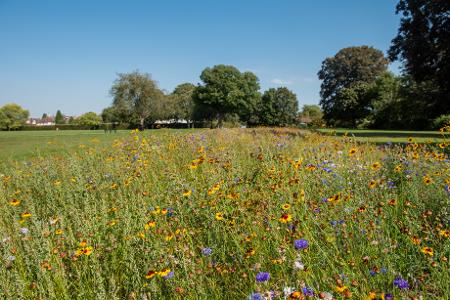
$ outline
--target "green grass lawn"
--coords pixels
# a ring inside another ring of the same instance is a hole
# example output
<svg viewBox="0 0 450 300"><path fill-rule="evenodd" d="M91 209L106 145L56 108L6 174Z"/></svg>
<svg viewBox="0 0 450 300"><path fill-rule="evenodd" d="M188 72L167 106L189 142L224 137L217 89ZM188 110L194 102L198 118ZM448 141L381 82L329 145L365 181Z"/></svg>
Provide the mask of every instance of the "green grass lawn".
<svg viewBox="0 0 450 300"><path fill-rule="evenodd" d="M379 143L384 143L388 142L397 143L401 143L408 142L408 138L413 138L413 141L419 143L436 143L444 141L444 137L441 132L437 131L412 131L390 130L369 130L347 129L337 128L339 129L327 128L325 129L318 129L317 131L323 134L332 135L336 136L341 137L346 135L350 137L354 137L358 141L362 142ZM448 140L449 136L447 132L446 137Z"/></svg>
<svg viewBox="0 0 450 300"><path fill-rule="evenodd" d="M51 155L58 155L64 153L69 153L74 149L83 144L87 145L98 144L105 144L110 143L115 139L122 138L128 135L131 130L119 130L115 133L106 133L102 130L67 130L65 131L0 131L0 161L9 159L18 160L25 159L33 156L40 155L44 156ZM158 130L151 130L152 133L159 134L169 131L172 132L186 132L193 129L162 129Z"/></svg>

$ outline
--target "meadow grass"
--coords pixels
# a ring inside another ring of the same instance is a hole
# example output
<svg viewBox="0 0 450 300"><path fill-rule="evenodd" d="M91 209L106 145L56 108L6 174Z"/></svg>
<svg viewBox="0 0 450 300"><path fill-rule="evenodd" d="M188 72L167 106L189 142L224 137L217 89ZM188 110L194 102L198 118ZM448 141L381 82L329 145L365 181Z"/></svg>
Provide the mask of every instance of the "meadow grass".
<svg viewBox="0 0 450 300"><path fill-rule="evenodd" d="M450 294L449 258L450 254L450 164L448 158L449 143L420 144L412 140L405 146L360 143L349 137L340 138L292 129L221 129L196 131L177 131L167 130L123 133L101 139L100 135L71 141L69 149L48 155L22 156L20 160L5 159L0 166L0 299L263 299L347 298L360 299L447 299ZM55 145L64 148L68 145L60 139Z"/></svg>

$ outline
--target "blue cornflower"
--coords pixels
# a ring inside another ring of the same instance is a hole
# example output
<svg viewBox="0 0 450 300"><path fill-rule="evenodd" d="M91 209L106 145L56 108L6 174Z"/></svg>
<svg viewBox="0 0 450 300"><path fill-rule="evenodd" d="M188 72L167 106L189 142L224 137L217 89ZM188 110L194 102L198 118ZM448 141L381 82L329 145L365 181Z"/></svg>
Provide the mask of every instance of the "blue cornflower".
<svg viewBox="0 0 450 300"><path fill-rule="evenodd" d="M296 250L306 249L307 248L309 244L307 240L305 239L298 239L300 240L295 240L294 242L294 246Z"/></svg>
<svg viewBox="0 0 450 300"><path fill-rule="evenodd" d="M393 282L394 285L398 287L398 288L403 290L404 289L409 289L409 285L407 281L400 277L396 277Z"/></svg>
<svg viewBox="0 0 450 300"><path fill-rule="evenodd" d="M302 291L305 296L314 296L314 292L312 288L306 287L305 287L301 289L303 290Z"/></svg>
<svg viewBox="0 0 450 300"><path fill-rule="evenodd" d="M394 298L392 294L390 293L385 293L384 296L384 300L394 300Z"/></svg>
<svg viewBox="0 0 450 300"><path fill-rule="evenodd" d="M202 252L202 254L206 256L210 256L212 253L213 252L211 248L207 247L205 248L203 248L201 252Z"/></svg>
<svg viewBox="0 0 450 300"><path fill-rule="evenodd" d="M163 277L165 279L169 279L173 277L174 276L174 272L172 270L169 274Z"/></svg>
<svg viewBox="0 0 450 300"><path fill-rule="evenodd" d="M249 295L247 299L248 300L262 300L263 298L257 293L253 293Z"/></svg>
<svg viewBox="0 0 450 300"><path fill-rule="evenodd" d="M256 276L256 281L259 282L264 282L269 280L270 278L270 273L266 272L259 272Z"/></svg>

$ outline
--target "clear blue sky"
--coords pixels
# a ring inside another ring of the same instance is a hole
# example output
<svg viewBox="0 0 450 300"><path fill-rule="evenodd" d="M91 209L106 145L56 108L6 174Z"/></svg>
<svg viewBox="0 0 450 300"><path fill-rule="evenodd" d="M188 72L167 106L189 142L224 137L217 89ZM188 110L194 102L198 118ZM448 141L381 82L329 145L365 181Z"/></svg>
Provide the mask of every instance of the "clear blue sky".
<svg viewBox="0 0 450 300"><path fill-rule="evenodd" d="M169 92L178 84L185 82L198 83L201 71L206 67L218 64L231 64L242 70L251 70L259 77L262 89L284 85L291 89L297 94L300 105L318 103L320 86L317 73L324 58L331 56L343 47L367 44L386 51L397 31L400 19L395 14L396 0L216 0L106 1L80 1L44 0L34 1L0 0L0 105L10 102L15 102L30 110L31 116L40 116L45 112L53 114L60 108L64 114L76 115L89 111L99 112L112 102L108 92L118 72L129 72L137 69L149 73L158 81L161 88Z"/></svg>

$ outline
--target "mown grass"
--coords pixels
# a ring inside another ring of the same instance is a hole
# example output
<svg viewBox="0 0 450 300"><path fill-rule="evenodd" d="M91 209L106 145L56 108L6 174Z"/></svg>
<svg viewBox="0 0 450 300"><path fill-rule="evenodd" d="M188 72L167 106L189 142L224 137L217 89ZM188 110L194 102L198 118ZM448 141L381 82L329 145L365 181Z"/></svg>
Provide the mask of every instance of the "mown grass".
<svg viewBox="0 0 450 300"><path fill-rule="evenodd" d="M291 129L223 129L198 131L149 131L115 136L114 141L83 140L81 144L55 155L27 156L26 160L4 162L0 166L0 254L0 299L242 299L263 297L302 299L313 293L318 298L389 299L390 295L397 298L446 299L450 293L449 257L450 253L450 164L445 152L449 144L432 145L410 142L407 146L362 144L350 138L337 138Z"/></svg>

